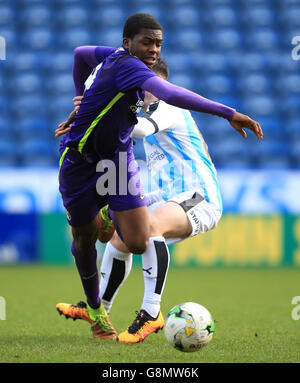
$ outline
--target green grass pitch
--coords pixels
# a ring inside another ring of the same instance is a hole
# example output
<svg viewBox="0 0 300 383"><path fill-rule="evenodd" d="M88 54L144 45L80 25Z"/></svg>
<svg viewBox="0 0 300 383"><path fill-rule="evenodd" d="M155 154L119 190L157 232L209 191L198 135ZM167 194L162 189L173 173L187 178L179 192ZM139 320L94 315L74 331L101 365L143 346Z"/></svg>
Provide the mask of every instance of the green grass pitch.
<svg viewBox="0 0 300 383"><path fill-rule="evenodd" d="M124 363L248 363L258 362L275 363L300 362L300 320L293 320L291 314L293 309L292 298L300 295L299 279L300 271L295 269L170 269L163 298L162 309L164 316L176 304L186 301L198 302L208 308L216 321L214 338L208 346L195 353L183 353L172 348L167 342L162 331L157 334L153 334L140 344L126 345L107 340L94 340L91 335L89 324L78 320L74 322L59 315L55 308L56 303L62 301L76 303L84 298L75 266L66 267L34 266L0 266L0 296L4 297L6 302L6 320L0 320L0 363ZM118 332L124 330L135 318L135 310L139 310L143 293L143 281L140 267L135 267L117 297L110 316L112 321Z"/></svg>

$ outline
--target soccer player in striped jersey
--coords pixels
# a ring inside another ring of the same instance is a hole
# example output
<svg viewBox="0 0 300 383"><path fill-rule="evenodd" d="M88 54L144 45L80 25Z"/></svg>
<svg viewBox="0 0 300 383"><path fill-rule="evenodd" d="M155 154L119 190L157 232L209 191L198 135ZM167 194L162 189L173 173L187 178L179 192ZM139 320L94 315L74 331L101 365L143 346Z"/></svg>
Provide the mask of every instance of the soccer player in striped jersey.
<svg viewBox="0 0 300 383"><path fill-rule="evenodd" d="M172 244L192 236L204 233L216 227L222 213L222 200L215 167L212 162L205 143L189 111L168 104L158 99L150 93L146 92L145 101L146 113L140 118L132 133L132 137L144 137L144 144L152 189L146 196L148 205L152 205L156 207L150 214L150 235L148 248L142 255L142 260L145 288L143 301L139 312L132 324L123 332L118 335L119 342L130 343L136 343L142 341L150 334L157 331L163 327L165 321L159 308L169 266L169 257L168 244ZM132 255L116 231L105 249L101 265L100 298L108 313L119 289L129 274L132 266ZM60 304L61 312L73 318L87 319L86 312L83 305ZM159 59L152 69L162 79L167 79L169 74L167 66L163 59ZM244 136L244 131L238 125L236 129Z"/></svg>

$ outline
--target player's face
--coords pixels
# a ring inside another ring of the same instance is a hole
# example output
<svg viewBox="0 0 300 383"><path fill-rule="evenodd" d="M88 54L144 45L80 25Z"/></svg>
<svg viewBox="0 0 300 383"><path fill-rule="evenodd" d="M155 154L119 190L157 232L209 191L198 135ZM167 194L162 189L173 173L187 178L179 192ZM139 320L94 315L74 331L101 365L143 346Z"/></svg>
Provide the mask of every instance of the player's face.
<svg viewBox="0 0 300 383"><path fill-rule="evenodd" d="M139 34L135 35L132 39L126 38L123 39L123 44L124 48L128 49L131 54L136 56L142 61L150 68L152 68L160 54L163 40L163 35L161 30L146 29L142 29Z"/></svg>

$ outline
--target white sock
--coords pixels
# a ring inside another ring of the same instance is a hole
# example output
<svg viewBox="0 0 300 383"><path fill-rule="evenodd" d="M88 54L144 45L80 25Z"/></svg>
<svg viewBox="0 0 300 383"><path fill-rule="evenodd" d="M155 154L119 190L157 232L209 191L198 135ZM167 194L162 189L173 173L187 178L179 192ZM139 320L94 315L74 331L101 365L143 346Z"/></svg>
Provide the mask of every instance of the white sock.
<svg viewBox="0 0 300 383"><path fill-rule="evenodd" d="M105 308L108 314L109 313L116 295L122 285L127 278L131 270L132 264L132 254L122 252L117 249L109 242L108 242L105 249L102 260L101 264L100 273L101 274L99 290L99 296L104 305Z"/></svg>
<svg viewBox="0 0 300 383"><path fill-rule="evenodd" d="M148 247L145 253L142 254L142 260L144 279L144 297L141 309L145 310L148 314L155 318L159 315L161 298L163 291L169 266L169 251L164 238L160 236L158 237L150 237Z"/></svg>

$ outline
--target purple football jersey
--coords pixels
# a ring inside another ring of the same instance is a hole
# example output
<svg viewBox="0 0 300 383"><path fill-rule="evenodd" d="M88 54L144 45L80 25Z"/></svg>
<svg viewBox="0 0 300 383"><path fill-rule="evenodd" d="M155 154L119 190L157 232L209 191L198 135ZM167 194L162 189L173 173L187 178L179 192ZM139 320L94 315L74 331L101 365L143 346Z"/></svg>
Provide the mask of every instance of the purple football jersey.
<svg viewBox="0 0 300 383"><path fill-rule="evenodd" d="M120 151L127 151L131 141L130 136L134 126L137 122L136 115L143 105L144 93L140 87L146 80L155 75L143 62L123 48L119 48L109 55L95 68L86 82L86 86L83 98L70 132L66 136L63 141L64 146L72 147L76 149L92 162L105 158L110 158Z"/></svg>

